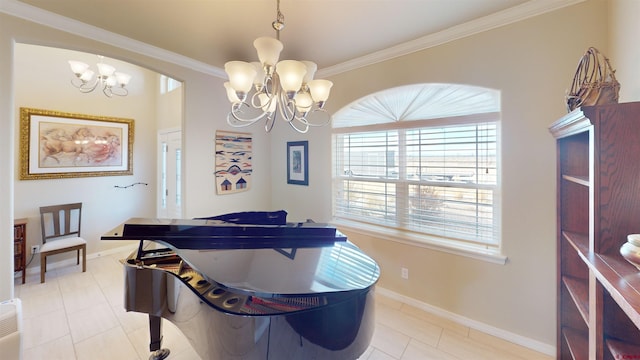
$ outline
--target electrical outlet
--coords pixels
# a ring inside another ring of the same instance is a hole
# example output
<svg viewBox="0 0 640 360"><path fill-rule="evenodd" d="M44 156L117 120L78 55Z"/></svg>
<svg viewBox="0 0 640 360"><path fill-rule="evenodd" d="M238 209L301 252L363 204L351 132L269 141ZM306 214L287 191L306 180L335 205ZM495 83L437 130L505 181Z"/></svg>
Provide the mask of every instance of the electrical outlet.
<svg viewBox="0 0 640 360"><path fill-rule="evenodd" d="M35 245L31 246L31 253L34 254L35 254L39 252L39 247L38 245Z"/></svg>
<svg viewBox="0 0 640 360"><path fill-rule="evenodd" d="M409 272L408 268L404 268L404 266L401 270L401 277L404 279L408 279L409 277Z"/></svg>

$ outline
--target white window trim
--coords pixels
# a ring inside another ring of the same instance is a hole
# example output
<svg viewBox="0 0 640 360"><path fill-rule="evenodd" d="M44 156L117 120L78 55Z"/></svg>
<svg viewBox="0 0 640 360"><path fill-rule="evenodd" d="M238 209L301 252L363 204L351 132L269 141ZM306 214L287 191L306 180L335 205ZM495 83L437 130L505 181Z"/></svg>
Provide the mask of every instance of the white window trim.
<svg viewBox="0 0 640 360"><path fill-rule="evenodd" d="M461 125L467 123L496 122L498 135L496 164L498 168L497 181L493 201L501 203L502 180L501 149L500 99L495 90L485 89L494 95L486 97L482 88L462 85L444 84L416 84L375 93L350 104L334 115L334 126L332 134L391 130L406 128L428 127L444 125ZM503 253L503 240L501 228L502 207L498 205L498 210L496 214L498 223L497 227L499 244L497 248L485 248L484 246L455 241L449 241L434 235L413 232L409 230L384 226L336 217L332 222L336 227L364 235L376 238L467 257L492 263L504 265L508 259ZM407 108L416 106L417 99L423 101L422 106L426 106L432 97L431 89L452 91L449 97L435 97L443 103L445 108L450 105L449 110L442 110L437 116L431 116L427 113L421 113L419 118L404 118L400 120L393 120L404 109L400 106L393 109L398 112L383 120L378 118L374 124L364 124L360 122L355 126L348 126L352 117L365 117L368 112L380 116L375 110L377 106L369 106L368 102L373 100L374 104L385 104L388 100L391 104L398 94L406 95ZM468 90L478 95L472 98L482 98L482 106L486 106L482 113L475 113L481 103L476 101L466 105L467 113L457 112L461 104L465 102L464 97L460 98L458 94L463 94ZM335 117L343 114L345 118L336 126ZM339 174L333 174L333 180ZM428 95L421 98L424 92ZM415 94L415 98L410 97ZM445 115L449 111L450 115Z"/></svg>
<svg viewBox="0 0 640 360"><path fill-rule="evenodd" d="M502 265L506 264L508 257L491 250L486 250L479 247L466 246L456 246L438 239L437 237L422 234L418 235L402 230L358 222L345 219L334 218L330 223L340 229L347 231L354 232L359 234L394 242L443 252L451 254L463 256L474 259Z"/></svg>
<svg viewBox="0 0 640 360"><path fill-rule="evenodd" d="M168 76L160 74L160 94L167 94L175 90L176 90L182 86L182 82L174 79Z"/></svg>

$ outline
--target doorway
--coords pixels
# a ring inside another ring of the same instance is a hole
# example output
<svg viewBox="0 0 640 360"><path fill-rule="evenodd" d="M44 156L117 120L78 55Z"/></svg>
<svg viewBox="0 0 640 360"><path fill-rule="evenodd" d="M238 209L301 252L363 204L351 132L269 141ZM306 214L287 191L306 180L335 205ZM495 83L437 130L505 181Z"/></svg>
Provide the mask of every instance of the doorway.
<svg viewBox="0 0 640 360"><path fill-rule="evenodd" d="M159 183L158 192L158 197L157 218L164 218L177 219L182 218L182 195L181 191L182 179L181 169L182 157L181 139L182 135L182 131L178 129L160 130L158 134Z"/></svg>

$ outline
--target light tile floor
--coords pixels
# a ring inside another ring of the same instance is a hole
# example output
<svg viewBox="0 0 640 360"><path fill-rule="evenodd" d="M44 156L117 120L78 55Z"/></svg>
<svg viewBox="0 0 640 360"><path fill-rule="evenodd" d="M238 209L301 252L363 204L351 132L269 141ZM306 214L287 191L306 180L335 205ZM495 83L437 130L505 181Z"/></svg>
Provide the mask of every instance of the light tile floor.
<svg viewBox="0 0 640 360"><path fill-rule="evenodd" d="M27 283L23 285L16 279L15 296L22 300L23 310L24 336L23 340L24 360L56 359L65 360L76 359L107 360L144 360L149 358L147 316L139 313L125 312L123 306L123 270L119 260L129 254L124 253L87 260L87 272L82 273L77 265L48 271L45 284L39 283L39 274L28 274ZM360 359L375 360L412 360L416 359L467 360L497 359L550 360L551 357L474 330L382 296L377 295L375 333L370 347ZM165 321L163 346L171 349L170 360L198 360L198 356L179 330L170 321Z"/></svg>

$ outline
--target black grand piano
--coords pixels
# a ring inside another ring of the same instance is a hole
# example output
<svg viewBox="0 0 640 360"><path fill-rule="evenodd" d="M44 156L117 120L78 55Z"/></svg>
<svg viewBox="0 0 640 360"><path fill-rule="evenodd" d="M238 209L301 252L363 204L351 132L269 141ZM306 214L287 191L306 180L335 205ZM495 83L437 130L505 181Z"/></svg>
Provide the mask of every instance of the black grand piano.
<svg viewBox="0 0 640 360"><path fill-rule="evenodd" d="M265 218L252 213L247 217L233 215L190 220L132 218L103 236L102 240L140 240L139 249L122 261L125 269L125 310L149 314L151 359L165 359L171 351L162 347L162 317L172 322L183 332L203 360L240 359L244 360L325 359L357 359L368 348L374 329L374 287L380 274L378 265L333 227L312 222L288 223L273 219L270 212Z"/></svg>

